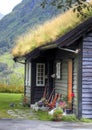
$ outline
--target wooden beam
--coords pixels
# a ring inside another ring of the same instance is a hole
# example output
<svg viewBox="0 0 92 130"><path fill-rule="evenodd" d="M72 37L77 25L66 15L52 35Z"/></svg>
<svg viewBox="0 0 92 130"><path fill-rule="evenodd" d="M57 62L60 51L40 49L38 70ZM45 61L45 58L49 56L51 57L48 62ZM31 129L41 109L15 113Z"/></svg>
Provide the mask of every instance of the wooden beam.
<svg viewBox="0 0 92 130"><path fill-rule="evenodd" d="M72 108L72 81L73 83L72 78L72 60L69 60L68 63L68 102L69 108Z"/></svg>
<svg viewBox="0 0 92 130"><path fill-rule="evenodd" d="M82 116L82 57L83 47L82 38L80 41L81 44L79 44L79 48L82 50L78 53L78 89L77 87L78 91L78 118L80 119Z"/></svg>

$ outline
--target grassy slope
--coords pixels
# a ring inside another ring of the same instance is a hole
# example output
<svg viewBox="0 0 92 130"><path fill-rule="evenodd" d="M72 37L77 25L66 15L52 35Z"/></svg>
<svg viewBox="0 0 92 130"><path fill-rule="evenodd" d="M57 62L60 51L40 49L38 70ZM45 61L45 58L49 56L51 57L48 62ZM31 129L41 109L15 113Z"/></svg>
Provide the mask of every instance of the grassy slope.
<svg viewBox="0 0 92 130"><path fill-rule="evenodd" d="M4 53L4 55L1 55L0 58L0 62L7 63L8 67L13 67L14 61L12 59L12 55L11 55L8 53Z"/></svg>
<svg viewBox="0 0 92 130"><path fill-rule="evenodd" d="M7 51L11 51L9 50L14 46L16 37L24 33L31 28L35 27L37 24L41 24L48 19L55 16L61 12L59 9L58 11L56 7L49 6L45 6L47 7L43 9L40 5L42 0L22 0L22 2L15 7L12 11L12 12L7 15L0 20L0 37L0 62L8 65L8 73L10 70L14 72L10 74L6 74L7 69L1 72L0 73L0 81L7 82L7 80L8 80L10 84L23 84L23 68L20 63L19 65L15 65L12 59L12 57L9 53L5 53L3 56L2 54ZM14 65L15 67L12 66Z"/></svg>
<svg viewBox="0 0 92 130"><path fill-rule="evenodd" d="M0 62L3 63L7 64L8 66L7 71L11 72L9 71L12 71L12 73L7 73L9 74L4 73L6 72L6 70L4 70L1 72L0 73L0 77L2 80L2 82L6 83L6 79L7 79L9 84L17 85L20 86L18 85L23 85L24 80L23 76L24 78L24 66L20 64L14 62L13 59L12 55L9 53L5 53L2 55L0 55Z"/></svg>
<svg viewBox="0 0 92 130"><path fill-rule="evenodd" d="M38 24L41 24L48 19L49 19L54 16L61 12L60 10L56 10L56 7L49 6L45 6L47 7L43 9L40 5L42 0L22 0L22 2L15 7L12 11L12 12L7 15L0 20L0 37L1 35L0 40L0 53L5 52L9 50L14 46L14 42L16 38L17 37L22 34L26 32L29 28L32 28Z"/></svg>

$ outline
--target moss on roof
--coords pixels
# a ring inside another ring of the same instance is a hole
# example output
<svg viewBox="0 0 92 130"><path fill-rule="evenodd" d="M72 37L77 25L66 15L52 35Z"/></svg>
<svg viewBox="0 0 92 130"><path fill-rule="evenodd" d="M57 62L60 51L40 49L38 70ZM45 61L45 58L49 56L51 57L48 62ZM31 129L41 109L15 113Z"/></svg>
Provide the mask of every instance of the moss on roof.
<svg viewBox="0 0 92 130"><path fill-rule="evenodd" d="M92 16L92 9L90 9L90 11L86 9L83 9L83 12L88 15L87 16L86 18L78 17L77 16L77 11L76 13L72 11L72 9L68 11L63 14L59 15L56 17L52 19L47 22L46 22L42 25L37 27L35 30L31 30L27 33L19 37L16 41L16 46L13 48L12 53L14 57L18 57L22 56L26 54L43 45L47 45L46 44L54 41L68 32L74 28L78 25L83 22L88 18ZM92 2L89 3L92 4Z"/></svg>

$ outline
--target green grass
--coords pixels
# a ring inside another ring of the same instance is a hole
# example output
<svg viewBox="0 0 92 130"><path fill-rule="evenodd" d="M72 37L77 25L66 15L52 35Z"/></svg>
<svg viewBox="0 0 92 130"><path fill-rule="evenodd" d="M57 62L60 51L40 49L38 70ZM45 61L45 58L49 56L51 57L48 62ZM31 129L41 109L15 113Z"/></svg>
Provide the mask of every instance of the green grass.
<svg viewBox="0 0 92 130"><path fill-rule="evenodd" d="M62 121L68 122L66 121L71 122L79 122L92 123L92 120L90 119L83 118L79 119L74 115L67 115L62 117Z"/></svg>
<svg viewBox="0 0 92 130"><path fill-rule="evenodd" d="M9 107L10 102L11 103L15 103L15 104L19 103L22 96L21 94L14 94L4 93L0 93L0 110L5 108L8 109Z"/></svg>
<svg viewBox="0 0 92 130"><path fill-rule="evenodd" d="M48 119L48 121L51 120L50 116L49 116L47 111L45 111L37 110L39 111L35 112L38 117L39 120L47 121Z"/></svg>
<svg viewBox="0 0 92 130"><path fill-rule="evenodd" d="M0 93L0 118L8 118L11 116L7 114L7 111L10 109L14 109L9 106L11 105L9 104L14 103L16 108L19 108L19 105L17 105L21 102L22 98L22 95L20 94L12 94L4 93Z"/></svg>
<svg viewBox="0 0 92 130"><path fill-rule="evenodd" d="M62 117L61 121L68 122L79 122L92 123L92 120L90 119L82 118L79 120L75 115L71 114L71 115L62 116ZM49 121L53 121L53 119L51 115L48 115L48 112L44 111L40 111L40 110L36 112L36 116L37 115L39 120Z"/></svg>
<svg viewBox="0 0 92 130"><path fill-rule="evenodd" d="M15 118L18 119L18 118L22 119L20 118L25 119L32 119L30 120L34 119L38 119L38 117L31 108L30 110L30 107L26 106L24 108L23 103L23 95L21 94L15 94L11 93L13 94L5 93L0 93L0 118ZM8 114L9 111L13 112L15 114L11 115L13 114ZM12 104L13 102L14 106L15 107L11 107L10 104Z"/></svg>
<svg viewBox="0 0 92 130"><path fill-rule="evenodd" d="M82 122L88 123L92 123L92 120L90 119L83 118L79 120Z"/></svg>
<svg viewBox="0 0 92 130"><path fill-rule="evenodd" d="M20 114L21 112L21 115L25 115L27 116L23 118L26 119L34 119L34 118L45 121L52 121L52 117L50 115L49 116L47 111L43 111L39 110L40 111L35 112L28 107L23 107L25 106L19 104L22 103L23 97L23 95L21 94L15 94L11 93L13 94L5 93L0 93L0 118L16 118L12 116L10 116L7 112L8 110L12 110L17 113L19 111ZM63 116L61 120L61 121L70 122L81 122L92 123L92 120L83 118L79 120L77 119L75 115L66 115L68 116ZM13 103L16 105L14 107L10 107L10 104ZM33 113L31 116L30 113Z"/></svg>
<svg viewBox="0 0 92 130"><path fill-rule="evenodd" d="M48 120L48 115L46 111L45 113L41 111L36 112L32 111L29 107L26 106L25 108L23 105L21 105L23 102L23 95L22 94L18 94L10 93L12 94L8 93L0 93L0 118L16 118L14 117L13 117L8 114L7 113L8 110L13 110L14 111L18 110L25 115L26 114L27 115L27 119L32 119L36 116L37 119L42 120ZM10 107L10 103L11 105L13 103L16 105L14 107ZM32 114L34 115L30 116L30 112L34 113Z"/></svg>

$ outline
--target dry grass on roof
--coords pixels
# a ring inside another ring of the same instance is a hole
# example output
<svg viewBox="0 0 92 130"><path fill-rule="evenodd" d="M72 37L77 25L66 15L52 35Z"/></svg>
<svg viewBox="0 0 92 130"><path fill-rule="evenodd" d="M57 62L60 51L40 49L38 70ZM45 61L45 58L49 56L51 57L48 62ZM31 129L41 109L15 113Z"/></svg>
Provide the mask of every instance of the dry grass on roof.
<svg viewBox="0 0 92 130"><path fill-rule="evenodd" d="M38 47L46 44L52 42L60 37L72 29L85 20L85 19L80 18L82 17L77 17L76 13L73 12L72 9L63 14L59 15L55 18L46 22L41 26L38 26L37 29L32 31L32 30L28 32L28 33L24 35L19 37L16 41L16 45L12 52L12 53L14 57L18 56L22 56L30 52L36 48ZM89 18L92 14L92 10L88 11L89 10L82 10L89 15L88 16Z"/></svg>

